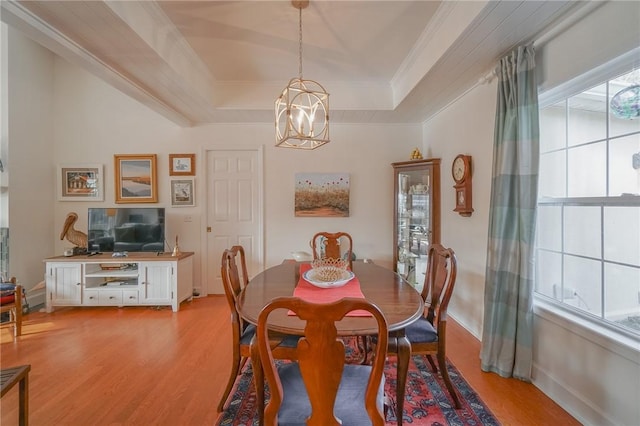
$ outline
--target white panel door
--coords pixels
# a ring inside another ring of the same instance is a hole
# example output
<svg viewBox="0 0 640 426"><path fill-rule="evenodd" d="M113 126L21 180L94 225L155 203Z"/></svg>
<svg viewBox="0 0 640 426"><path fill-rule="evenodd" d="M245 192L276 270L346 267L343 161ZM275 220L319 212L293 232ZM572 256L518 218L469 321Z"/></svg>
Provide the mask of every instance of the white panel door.
<svg viewBox="0 0 640 426"><path fill-rule="evenodd" d="M252 277L263 269L262 204L262 179L261 150L212 150L207 152L207 262L207 294L224 294L220 273L221 256L224 250L238 244L244 247L247 259L248 275Z"/></svg>

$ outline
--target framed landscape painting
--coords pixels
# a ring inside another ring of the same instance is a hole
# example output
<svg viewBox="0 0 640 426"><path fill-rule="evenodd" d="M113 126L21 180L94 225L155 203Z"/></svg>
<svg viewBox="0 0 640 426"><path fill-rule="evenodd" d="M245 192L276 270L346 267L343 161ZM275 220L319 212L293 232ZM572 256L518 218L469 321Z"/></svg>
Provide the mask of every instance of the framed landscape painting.
<svg viewBox="0 0 640 426"><path fill-rule="evenodd" d="M350 186L348 173L297 173L295 176L295 217L349 217L349 196Z"/></svg>
<svg viewBox="0 0 640 426"><path fill-rule="evenodd" d="M115 203L158 203L156 154L147 154L143 155L129 154L115 155Z"/></svg>
<svg viewBox="0 0 640 426"><path fill-rule="evenodd" d="M57 169L57 178L58 200L63 201L103 201L103 189L104 185L103 180L103 164L70 164L68 165L59 165Z"/></svg>

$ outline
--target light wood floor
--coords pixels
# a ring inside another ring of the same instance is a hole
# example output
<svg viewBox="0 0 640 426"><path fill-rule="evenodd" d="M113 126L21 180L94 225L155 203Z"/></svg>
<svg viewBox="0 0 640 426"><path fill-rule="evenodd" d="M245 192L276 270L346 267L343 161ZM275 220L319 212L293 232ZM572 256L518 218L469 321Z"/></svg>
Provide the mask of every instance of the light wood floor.
<svg viewBox="0 0 640 426"><path fill-rule="evenodd" d="M124 308L61 308L50 314L36 312L25 316L22 336L15 342L7 328L1 329L0 366L4 368L31 363L29 410L31 425L214 425L217 418L216 405L226 382L231 360L229 314L224 297L213 296L183 303L179 312L174 314L169 308L134 307ZM578 422L532 385L479 371L479 342L461 327L450 321L448 332L448 356L503 425L578 425ZM17 425L17 386L0 399L1 425Z"/></svg>

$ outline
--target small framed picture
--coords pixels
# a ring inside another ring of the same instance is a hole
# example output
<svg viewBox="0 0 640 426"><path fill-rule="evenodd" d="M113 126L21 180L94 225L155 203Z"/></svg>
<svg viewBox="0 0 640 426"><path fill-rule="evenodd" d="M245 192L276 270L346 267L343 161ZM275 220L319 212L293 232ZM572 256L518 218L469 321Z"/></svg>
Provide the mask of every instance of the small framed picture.
<svg viewBox="0 0 640 426"><path fill-rule="evenodd" d="M169 154L169 172L170 176L195 176L195 154Z"/></svg>
<svg viewBox="0 0 640 426"><path fill-rule="evenodd" d="M188 207L195 206L195 192L194 179L179 179L171 180L171 205L175 207Z"/></svg>
<svg viewBox="0 0 640 426"><path fill-rule="evenodd" d="M114 155L115 165L115 203L158 203L156 154L146 154L142 155L132 154L127 154L123 155Z"/></svg>
<svg viewBox="0 0 640 426"><path fill-rule="evenodd" d="M103 193L104 184L103 179L103 164L69 164L67 165L59 165L57 169L57 178L58 200L63 201L103 201L104 198Z"/></svg>

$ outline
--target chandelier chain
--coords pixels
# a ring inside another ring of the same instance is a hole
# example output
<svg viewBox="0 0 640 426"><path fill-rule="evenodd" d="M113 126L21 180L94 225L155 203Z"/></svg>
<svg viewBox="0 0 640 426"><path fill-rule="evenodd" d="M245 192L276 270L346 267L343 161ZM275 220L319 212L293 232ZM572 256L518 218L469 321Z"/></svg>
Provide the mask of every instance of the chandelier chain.
<svg viewBox="0 0 640 426"><path fill-rule="evenodd" d="M299 79L302 80L302 53L303 49L302 44L302 7L299 7Z"/></svg>

